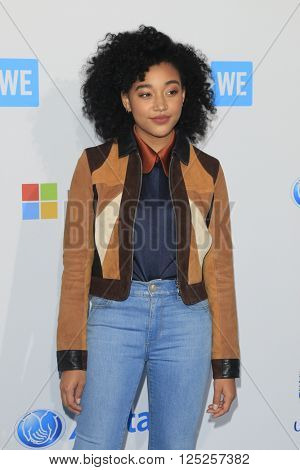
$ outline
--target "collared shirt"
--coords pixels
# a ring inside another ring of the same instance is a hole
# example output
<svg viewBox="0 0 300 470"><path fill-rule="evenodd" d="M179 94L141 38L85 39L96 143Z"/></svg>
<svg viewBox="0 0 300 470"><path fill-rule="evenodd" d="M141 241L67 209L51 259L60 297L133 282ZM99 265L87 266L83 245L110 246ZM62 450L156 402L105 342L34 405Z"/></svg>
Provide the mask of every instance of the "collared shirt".
<svg viewBox="0 0 300 470"><path fill-rule="evenodd" d="M174 211L170 197L168 172L171 155L171 151L175 142L176 134L174 129L170 142L162 149L157 153L137 135L134 128L133 128L143 166L142 184L139 202L136 210L136 214L134 226L134 236L133 279L147 282L153 279L177 279L176 252L176 229Z"/></svg>
<svg viewBox="0 0 300 470"><path fill-rule="evenodd" d="M167 145L157 152L152 149L138 134L136 130L136 126L134 123L133 128L134 135L136 139L142 159L143 169L143 173L146 174L150 173L152 170L154 165L161 162L165 175L168 176L169 166L170 162L171 150L174 144L176 135L174 128L172 131L170 140Z"/></svg>

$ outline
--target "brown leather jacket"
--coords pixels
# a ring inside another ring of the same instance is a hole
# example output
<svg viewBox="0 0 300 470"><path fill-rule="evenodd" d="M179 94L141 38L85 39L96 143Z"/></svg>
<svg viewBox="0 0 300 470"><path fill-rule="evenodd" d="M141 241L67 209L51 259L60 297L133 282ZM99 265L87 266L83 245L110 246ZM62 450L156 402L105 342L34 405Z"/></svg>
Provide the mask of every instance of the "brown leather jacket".
<svg viewBox="0 0 300 470"><path fill-rule="evenodd" d="M87 349L86 326L90 295L121 301L128 297L132 278L133 260L133 225L142 182L142 165L136 142L130 131L119 137L93 147L85 148L77 162L68 195L63 244L63 268L57 332L57 359L59 371L77 369L87 370ZM214 378L230 378L239 377L240 367L240 358L231 233L230 209L224 173L220 161L195 147L181 131L177 129L175 143L172 150L169 174L170 192L175 212L177 236L177 268L179 292L185 304L190 305L207 298L212 316L212 369Z"/></svg>

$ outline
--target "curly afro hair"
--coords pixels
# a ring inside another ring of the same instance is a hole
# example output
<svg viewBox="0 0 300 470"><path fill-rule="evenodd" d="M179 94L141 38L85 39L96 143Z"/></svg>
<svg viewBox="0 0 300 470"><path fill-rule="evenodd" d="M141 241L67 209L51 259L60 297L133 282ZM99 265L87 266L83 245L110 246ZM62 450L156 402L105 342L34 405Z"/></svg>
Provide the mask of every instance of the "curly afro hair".
<svg viewBox="0 0 300 470"><path fill-rule="evenodd" d="M192 46L174 42L170 37L150 26L140 25L137 31L114 34L107 33L103 41L107 40L104 44L98 45L96 54L89 58L85 67L85 80L81 87L81 94L84 104L82 108L84 116L94 123L96 133L102 140L112 139L127 131L134 123L132 113L127 113L121 101L121 91L128 92L134 81L145 81L145 74L150 66L164 62L170 63L178 70L182 85L186 91L185 99L180 118L175 127L181 128L190 141L194 143L205 136L209 121L217 110L213 103L214 99L212 73L206 57L203 53Z"/></svg>

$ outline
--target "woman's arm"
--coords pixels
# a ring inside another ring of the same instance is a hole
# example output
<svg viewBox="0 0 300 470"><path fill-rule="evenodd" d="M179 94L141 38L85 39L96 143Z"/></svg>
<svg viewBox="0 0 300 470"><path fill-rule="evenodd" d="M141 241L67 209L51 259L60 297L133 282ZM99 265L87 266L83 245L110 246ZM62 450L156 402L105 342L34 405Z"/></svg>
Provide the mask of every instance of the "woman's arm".
<svg viewBox="0 0 300 470"><path fill-rule="evenodd" d="M57 365L60 372L67 370L86 370L87 364L86 325L89 303L89 290L91 278L91 270L94 254L93 223L94 217L92 177L85 149L78 160L72 179L68 195L63 244L63 267L57 331Z"/></svg>
<svg viewBox="0 0 300 470"><path fill-rule="evenodd" d="M231 233L230 210L227 188L224 173L220 162L215 183L212 207L208 228L212 236L212 244L210 249L204 259L203 272L205 284L212 316L212 362L213 376L215 379L224 378L234 378L239 377L240 353L238 335L238 328L233 261Z"/></svg>
<svg viewBox="0 0 300 470"><path fill-rule="evenodd" d="M235 378L240 377L240 352L238 334L238 325L236 301L231 232L230 210L228 194L224 173L220 162L215 184L211 214L208 227L212 237L212 245L204 260L203 270L206 289L212 316L212 364L214 383L214 390L213 403L208 406L207 412L212 413L212 417L219 417L228 411L236 395L236 389Z"/></svg>

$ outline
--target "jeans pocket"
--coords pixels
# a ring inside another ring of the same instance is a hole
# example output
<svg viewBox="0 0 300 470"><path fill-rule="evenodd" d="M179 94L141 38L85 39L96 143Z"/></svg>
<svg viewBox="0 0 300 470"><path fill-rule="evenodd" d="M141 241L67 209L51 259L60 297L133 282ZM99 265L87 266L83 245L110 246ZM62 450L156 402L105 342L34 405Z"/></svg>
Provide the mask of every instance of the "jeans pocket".
<svg viewBox="0 0 300 470"><path fill-rule="evenodd" d="M209 304L208 299L205 299L203 300L193 304L187 305L186 306L191 310L210 312Z"/></svg>
<svg viewBox="0 0 300 470"><path fill-rule="evenodd" d="M113 301L113 299L109 299L92 295L90 297L91 305L89 313L90 316L93 311L109 306Z"/></svg>

